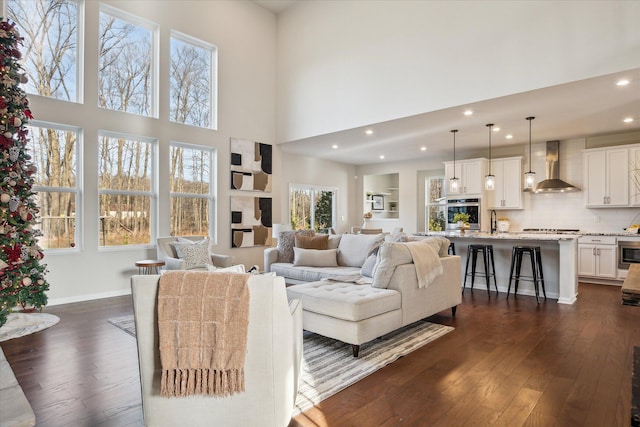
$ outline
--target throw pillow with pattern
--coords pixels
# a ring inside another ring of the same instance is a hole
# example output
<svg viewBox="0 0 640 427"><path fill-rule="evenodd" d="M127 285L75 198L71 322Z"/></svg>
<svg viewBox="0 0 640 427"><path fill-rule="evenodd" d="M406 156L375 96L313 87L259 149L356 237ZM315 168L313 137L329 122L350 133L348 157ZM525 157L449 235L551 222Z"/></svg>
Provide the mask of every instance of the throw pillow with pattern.
<svg viewBox="0 0 640 427"><path fill-rule="evenodd" d="M206 268L207 266L212 264L209 248L210 244L209 237L197 242L193 242L187 239L180 239L180 241L175 242L174 245L178 257L185 262L185 269L202 268Z"/></svg>

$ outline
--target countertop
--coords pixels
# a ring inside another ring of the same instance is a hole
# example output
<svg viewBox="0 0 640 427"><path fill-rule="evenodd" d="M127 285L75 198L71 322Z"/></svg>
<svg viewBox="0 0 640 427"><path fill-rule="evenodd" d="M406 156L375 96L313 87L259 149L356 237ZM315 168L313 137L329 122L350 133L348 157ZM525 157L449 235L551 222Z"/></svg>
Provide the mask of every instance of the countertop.
<svg viewBox="0 0 640 427"><path fill-rule="evenodd" d="M519 232L495 233L491 233L479 231L466 230L464 235L460 235L460 231L452 230L451 231L435 232L427 232L415 233L416 236L443 236L449 238L471 238L494 239L519 240L574 240L584 236L606 236L639 238L640 241L640 234L625 233L624 231L618 232L587 232L565 233L536 233L517 231Z"/></svg>

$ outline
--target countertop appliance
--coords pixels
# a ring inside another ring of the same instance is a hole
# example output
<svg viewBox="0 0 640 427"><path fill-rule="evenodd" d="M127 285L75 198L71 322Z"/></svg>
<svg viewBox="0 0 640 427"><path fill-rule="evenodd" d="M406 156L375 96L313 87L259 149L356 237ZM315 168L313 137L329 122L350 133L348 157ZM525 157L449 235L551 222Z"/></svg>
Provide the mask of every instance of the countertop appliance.
<svg viewBox="0 0 640 427"><path fill-rule="evenodd" d="M457 225L453 220L455 213L467 213L469 216L469 230L480 230L481 218L481 198L447 198L447 229L456 229Z"/></svg>
<svg viewBox="0 0 640 427"><path fill-rule="evenodd" d="M635 263L640 263L640 241L618 240L618 269L629 269L630 264Z"/></svg>

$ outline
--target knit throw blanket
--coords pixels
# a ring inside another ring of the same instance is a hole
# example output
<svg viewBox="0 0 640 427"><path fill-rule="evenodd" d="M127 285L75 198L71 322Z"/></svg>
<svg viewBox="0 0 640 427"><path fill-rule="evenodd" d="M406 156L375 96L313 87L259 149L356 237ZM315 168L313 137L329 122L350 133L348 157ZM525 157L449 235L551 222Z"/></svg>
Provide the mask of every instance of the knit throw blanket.
<svg viewBox="0 0 640 427"><path fill-rule="evenodd" d="M168 271L160 277L158 296L158 320L161 367L161 396L166 397L188 396L198 394L225 396L244 391L244 363L247 344L249 309L249 299L248 274L206 272L202 271Z"/></svg>
<svg viewBox="0 0 640 427"><path fill-rule="evenodd" d="M439 243L436 243L422 240L420 241L413 241L405 243L412 257L416 271L418 282L418 286L421 288L426 287L434 281L436 277L443 273L443 268L438 253Z"/></svg>

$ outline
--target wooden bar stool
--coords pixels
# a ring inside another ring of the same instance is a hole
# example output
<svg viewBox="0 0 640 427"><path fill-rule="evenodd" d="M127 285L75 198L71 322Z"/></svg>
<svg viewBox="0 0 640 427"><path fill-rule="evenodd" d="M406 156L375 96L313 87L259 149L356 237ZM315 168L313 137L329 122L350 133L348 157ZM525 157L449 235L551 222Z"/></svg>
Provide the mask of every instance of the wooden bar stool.
<svg viewBox="0 0 640 427"><path fill-rule="evenodd" d="M534 283L535 293L537 302L539 303L539 285L541 285L544 297L546 300L546 292L544 282L543 271L542 266L541 251L539 246L514 246L512 249L512 255L509 278L509 282L507 294L507 299L508 299L511 287L512 278L515 280L514 296L517 294L518 285L520 280L531 281ZM530 276L525 276L521 275L521 270L523 255L528 254L530 258L532 275ZM514 266L515 268L515 276L514 273Z"/></svg>
<svg viewBox="0 0 640 427"><path fill-rule="evenodd" d="M463 286L463 293L466 285L467 276L471 276L471 290L473 290L474 281L475 279L477 259L478 253L482 253L482 257L484 268L484 273L487 289L490 297L490 277L493 276L495 289L498 294L498 290L495 275L495 269L493 249L493 245L470 244L472 245L468 245L467 254L467 260L465 270L465 276ZM471 273L468 273L470 259L472 263L472 269ZM491 272L489 268L489 261L491 266Z"/></svg>

